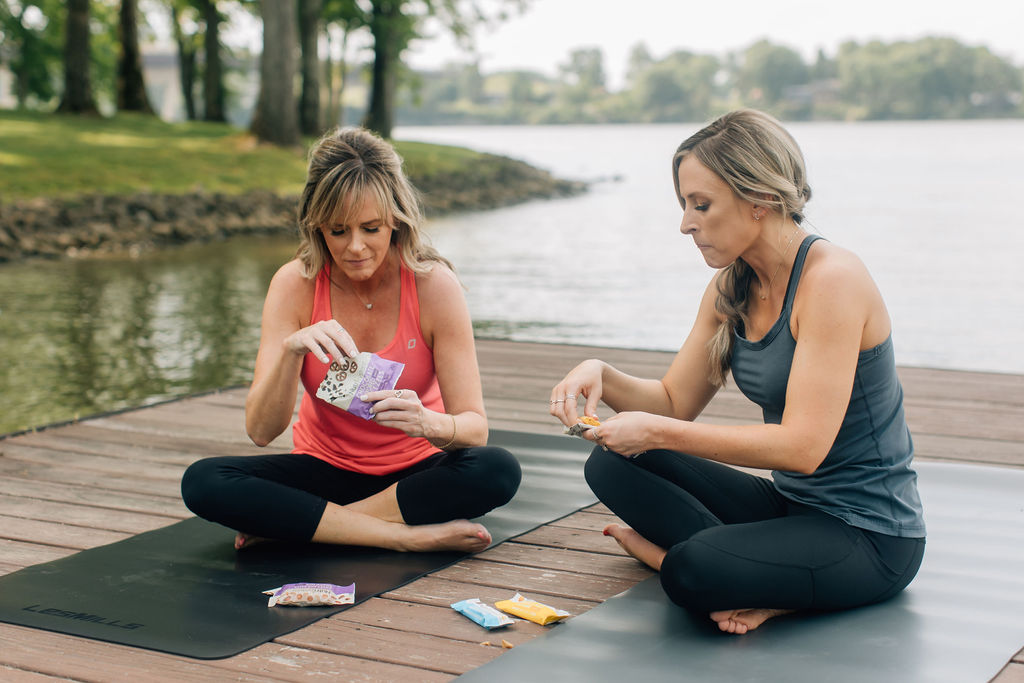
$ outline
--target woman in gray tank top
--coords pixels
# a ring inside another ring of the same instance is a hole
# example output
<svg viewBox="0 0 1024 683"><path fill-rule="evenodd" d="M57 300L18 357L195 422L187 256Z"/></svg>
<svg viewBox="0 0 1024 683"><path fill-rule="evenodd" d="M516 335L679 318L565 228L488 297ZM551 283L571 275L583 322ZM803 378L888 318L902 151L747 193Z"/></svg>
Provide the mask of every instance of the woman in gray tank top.
<svg viewBox="0 0 1024 683"><path fill-rule="evenodd" d="M890 321L883 299L864 265L855 255L803 230L803 209L811 194L799 145L774 118L750 109L727 114L682 142L672 160L673 182L683 213L681 228L716 272L703 295L695 325L662 379L632 377L595 358L582 362L551 390L551 413L570 427L583 415L596 418L600 401L616 413L582 434L597 444L585 467L586 479L600 499L629 526L611 524L604 530L630 554L660 572L665 593L678 605L708 613L722 631L744 634L773 616L794 611L843 609L888 599L909 585L923 559L925 529L912 461L913 445L903 414L903 395L895 370ZM763 424L719 425L694 421L731 373L738 387L763 410ZM770 476L751 474L731 466L765 470Z"/></svg>

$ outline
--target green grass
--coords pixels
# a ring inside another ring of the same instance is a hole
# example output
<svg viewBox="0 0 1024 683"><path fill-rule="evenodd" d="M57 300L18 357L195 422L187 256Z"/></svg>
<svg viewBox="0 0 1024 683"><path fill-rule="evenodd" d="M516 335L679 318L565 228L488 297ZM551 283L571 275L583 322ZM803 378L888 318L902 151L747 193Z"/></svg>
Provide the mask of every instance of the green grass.
<svg viewBox="0 0 1024 683"><path fill-rule="evenodd" d="M0 111L0 199L7 201L43 196L64 197L86 194L129 194L143 192L178 194L198 190L236 194L261 189L284 194L300 193L305 178L306 148L285 149L258 143L246 132L228 125L202 122L166 123L149 116L121 114L111 118L81 117L31 112ZM449 174L473 165L482 155L465 149L410 142L397 142L410 177L424 179L435 173Z"/></svg>

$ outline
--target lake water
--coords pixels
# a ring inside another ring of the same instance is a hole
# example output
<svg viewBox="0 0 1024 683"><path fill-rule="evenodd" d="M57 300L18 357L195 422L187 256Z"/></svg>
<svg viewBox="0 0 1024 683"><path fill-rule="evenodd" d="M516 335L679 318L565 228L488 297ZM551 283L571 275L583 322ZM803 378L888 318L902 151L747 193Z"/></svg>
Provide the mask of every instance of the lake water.
<svg viewBox="0 0 1024 683"><path fill-rule="evenodd" d="M594 181L587 195L431 220L427 226L433 243L454 262L465 285L478 336L665 350L677 349L691 325L700 295L712 274L689 239L678 232L681 214L671 186L670 161L674 148L696 128L695 124L629 126L493 127L402 127L395 137L456 144L521 158L561 176ZM1024 213L1016 202L1024 193L1024 121L951 122L803 123L789 126L805 152L813 197L807 208L808 220L820 234L860 255L881 288L893 317L897 361L903 365L1024 373L1024 269ZM10 264L0 267L0 433L248 381L258 339L261 302L271 275L294 252L291 240L249 238L213 245L184 247L142 257Z"/></svg>

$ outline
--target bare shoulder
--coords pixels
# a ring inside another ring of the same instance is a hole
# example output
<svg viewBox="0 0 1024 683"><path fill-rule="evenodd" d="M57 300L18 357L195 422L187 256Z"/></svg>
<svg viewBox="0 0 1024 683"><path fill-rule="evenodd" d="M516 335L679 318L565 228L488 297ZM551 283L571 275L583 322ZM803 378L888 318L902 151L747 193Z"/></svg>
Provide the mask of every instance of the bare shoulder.
<svg viewBox="0 0 1024 683"><path fill-rule="evenodd" d="M820 239L808 254L795 298L792 322L796 335L802 323L816 319L834 324L842 320L861 328L861 348L868 348L884 340L891 331L890 319L881 293L862 260L854 252Z"/></svg>
<svg viewBox="0 0 1024 683"><path fill-rule="evenodd" d="M453 271L446 265L440 262L432 262L429 270L416 274L416 284L421 306L437 307L449 302L453 297L457 300L463 299L463 292L462 285Z"/></svg>
<svg viewBox="0 0 1024 683"><path fill-rule="evenodd" d="M800 290L806 290L833 295L843 292L865 295L875 291L875 285L865 265L855 253L825 240L817 240L808 253L800 280Z"/></svg>
<svg viewBox="0 0 1024 683"><path fill-rule="evenodd" d="M297 260L292 260L279 268L271 280L267 295L267 303L282 312L290 309L297 313L308 312L311 308L315 290L315 278L307 278L303 273L301 263Z"/></svg>

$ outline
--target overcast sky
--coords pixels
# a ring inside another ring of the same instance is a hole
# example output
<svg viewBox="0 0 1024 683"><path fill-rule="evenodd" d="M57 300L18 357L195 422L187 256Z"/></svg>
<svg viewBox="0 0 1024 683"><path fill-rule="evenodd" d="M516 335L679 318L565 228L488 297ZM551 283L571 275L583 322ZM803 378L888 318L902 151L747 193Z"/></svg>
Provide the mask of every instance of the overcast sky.
<svg viewBox="0 0 1024 683"><path fill-rule="evenodd" d="M477 29L476 42L483 72L519 68L534 70L553 76L573 48L598 46L603 50L606 75L612 88L621 85L630 51L637 43L644 43L654 58L660 58L677 49L719 56L742 49L762 38L797 50L810 61L821 48L831 57L844 40L911 40L930 35L951 36L970 46L982 46L1024 68L1024 0L734 0L690 2L679 0L532 0L526 12L497 25L493 30ZM436 68L453 61L465 62L470 58L437 26L434 39L416 41L403 58L415 68ZM228 42L261 50L258 19L240 12L230 22Z"/></svg>
<svg viewBox="0 0 1024 683"><path fill-rule="evenodd" d="M743 48L762 38L791 47L811 60L820 48L833 57L842 41L880 39L888 42L931 35L951 36L969 45L982 45L1017 65L1024 66L1024 0L876 0L736 0L689 2L674 0L533 0L526 12L499 25L494 31L477 30L477 44L483 71L525 67L553 75L573 48L597 46L603 48L606 73L613 86L622 80L630 48L642 41L656 59L676 49L720 55ZM451 40L420 41L406 58L415 67L435 67L461 57Z"/></svg>

